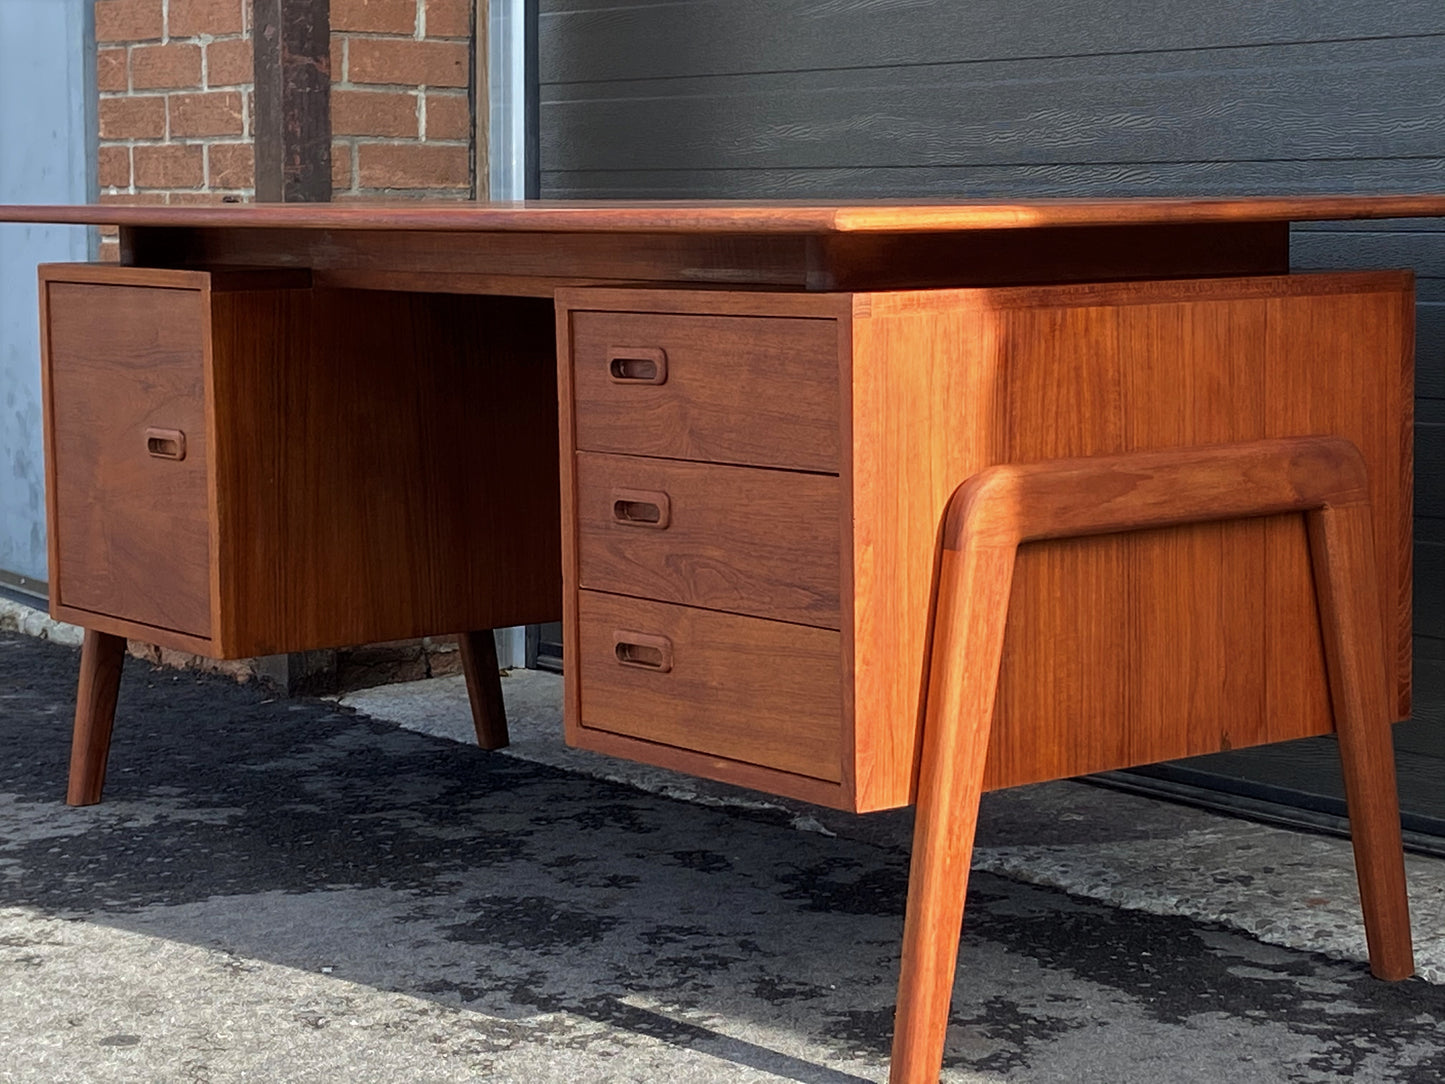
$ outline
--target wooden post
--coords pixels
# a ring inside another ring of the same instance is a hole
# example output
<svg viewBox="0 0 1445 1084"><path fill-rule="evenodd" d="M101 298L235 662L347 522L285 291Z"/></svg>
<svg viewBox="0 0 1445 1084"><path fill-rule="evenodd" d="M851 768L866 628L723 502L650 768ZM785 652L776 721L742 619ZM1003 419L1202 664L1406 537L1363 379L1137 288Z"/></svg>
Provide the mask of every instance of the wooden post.
<svg viewBox="0 0 1445 1084"><path fill-rule="evenodd" d="M255 96L254 139L256 199L261 202L325 202L331 199L330 31L329 0L255 0L253 26Z"/></svg>

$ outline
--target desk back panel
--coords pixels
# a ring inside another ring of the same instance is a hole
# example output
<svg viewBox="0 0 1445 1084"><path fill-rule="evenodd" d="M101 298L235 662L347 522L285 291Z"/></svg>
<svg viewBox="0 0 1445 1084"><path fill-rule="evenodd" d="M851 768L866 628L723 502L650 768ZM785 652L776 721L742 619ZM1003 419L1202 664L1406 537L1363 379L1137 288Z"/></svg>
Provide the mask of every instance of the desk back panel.
<svg viewBox="0 0 1445 1084"><path fill-rule="evenodd" d="M247 304L216 308L217 335L229 344L232 362L216 375L220 535L236 571L222 586L229 654L269 653L553 620L560 611L555 470L555 374L549 305L531 299L317 289L272 297L264 317L283 329L273 343L246 332L257 313Z"/></svg>

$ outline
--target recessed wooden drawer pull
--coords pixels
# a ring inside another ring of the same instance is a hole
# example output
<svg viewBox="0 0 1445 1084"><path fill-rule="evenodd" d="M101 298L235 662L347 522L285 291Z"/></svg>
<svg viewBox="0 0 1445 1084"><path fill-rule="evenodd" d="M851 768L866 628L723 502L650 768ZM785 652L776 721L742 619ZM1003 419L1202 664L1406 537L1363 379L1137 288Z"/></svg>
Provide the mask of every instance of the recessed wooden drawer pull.
<svg viewBox="0 0 1445 1084"><path fill-rule="evenodd" d="M179 461L186 459L186 439L183 431L175 429L148 428L145 432L146 449L149 455L158 458Z"/></svg>
<svg viewBox="0 0 1445 1084"><path fill-rule="evenodd" d="M663 673L670 672L673 664L673 644L667 637L617 630L614 635L614 649L617 660L621 665Z"/></svg>
<svg viewBox="0 0 1445 1084"><path fill-rule="evenodd" d="M664 492L617 489L612 493L612 516L615 523L628 526L656 529L666 529L670 523L670 496Z"/></svg>
<svg viewBox="0 0 1445 1084"><path fill-rule="evenodd" d="M609 374L614 383L660 385L666 382L668 373L667 356L665 350L658 348L612 347L607 352Z"/></svg>

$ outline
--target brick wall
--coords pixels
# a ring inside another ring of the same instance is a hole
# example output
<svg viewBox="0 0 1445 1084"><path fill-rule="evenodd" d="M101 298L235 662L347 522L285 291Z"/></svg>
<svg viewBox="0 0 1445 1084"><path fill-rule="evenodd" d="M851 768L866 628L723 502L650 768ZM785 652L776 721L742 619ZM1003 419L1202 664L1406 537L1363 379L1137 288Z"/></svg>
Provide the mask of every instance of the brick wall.
<svg viewBox="0 0 1445 1084"><path fill-rule="evenodd" d="M469 197L473 190L473 114L470 95L473 69L474 0L331 0L333 190L339 197L399 195Z"/></svg>
<svg viewBox="0 0 1445 1084"><path fill-rule="evenodd" d="M252 10L251 0L95 0L99 138L98 169L101 201L173 203L249 200L254 196ZM331 0L333 176L335 194L345 197L401 195L468 197L474 192L472 83L475 0ZM116 259L114 230L103 234L101 258Z"/></svg>
<svg viewBox="0 0 1445 1084"><path fill-rule="evenodd" d="M251 198L253 186L253 162L250 123L253 77L248 0L97 0L95 7L99 130L98 175L101 202L179 203ZM101 258L117 258L112 230L102 237Z"/></svg>

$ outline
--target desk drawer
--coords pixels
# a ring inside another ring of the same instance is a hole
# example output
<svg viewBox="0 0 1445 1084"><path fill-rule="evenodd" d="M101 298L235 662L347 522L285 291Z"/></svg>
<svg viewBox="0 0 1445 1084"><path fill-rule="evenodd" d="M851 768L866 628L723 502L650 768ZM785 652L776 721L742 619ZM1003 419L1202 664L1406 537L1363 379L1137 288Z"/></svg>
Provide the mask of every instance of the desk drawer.
<svg viewBox="0 0 1445 1084"><path fill-rule="evenodd" d="M830 319L640 314L579 311L572 313L572 353L577 449L693 460L835 472L839 462L839 345L837 323Z"/></svg>
<svg viewBox="0 0 1445 1084"><path fill-rule="evenodd" d="M837 632L619 597L586 590L579 592L579 634L575 654L582 726L831 782L842 779L842 716L840 638Z"/></svg>
<svg viewBox="0 0 1445 1084"><path fill-rule="evenodd" d="M747 615L837 629L839 625L840 545L839 479L833 476L582 452L576 455L579 586Z"/></svg>
<svg viewBox="0 0 1445 1084"><path fill-rule="evenodd" d="M208 445L205 404L206 313L199 290L52 281L48 285L48 372L55 569L51 572L60 604L202 637L211 635Z"/></svg>

